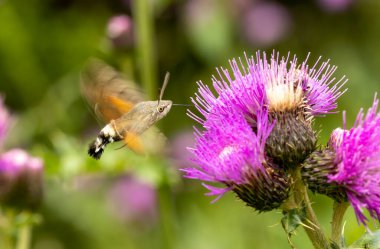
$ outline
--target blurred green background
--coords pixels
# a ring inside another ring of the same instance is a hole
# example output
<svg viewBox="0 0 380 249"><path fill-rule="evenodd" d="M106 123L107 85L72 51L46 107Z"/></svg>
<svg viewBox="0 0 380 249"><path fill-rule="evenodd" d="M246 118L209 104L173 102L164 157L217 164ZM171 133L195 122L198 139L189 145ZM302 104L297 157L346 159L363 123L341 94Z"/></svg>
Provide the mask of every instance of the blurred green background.
<svg viewBox="0 0 380 249"><path fill-rule="evenodd" d="M155 82L147 92L152 96L159 87L167 70L172 74L165 96L175 102L188 104L196 89L196 81L211 82L211 75L216 74L215 67L228 66L229 59L251 55L260 50L270 53L274 49L285 55L290 51L303 61L310 51L310 65L320 56L338 66L336 77L348 76L347 91L339 100L339 110L347 110L348 124L352 124L360 107L368 108L372 102L374 93L380 90L380 46L380 0L279 0L275 1L253 0L148 0L150 12L139 8L133 0L94 1L86 0L0 0L0 91L5 97L5 102L14 117L14 125L4 150L14 147L27 148L33 155L42 157L45 162L45 200L40 212L44 220L33 232L33 249L169 248L196 249L290 248L279 221L282 214L274 212L259 214L247 207L230 193L211 205L212 198L203 195L206 191L198 181L182 179L178 169L189 165L185 147L191 145L191 130L194 122L186 116L186 107L173 107L169 115L158 124L169 140L167 158L139 157L125 149L113 150L119 146L109 146L100 162L89 158L86 152L87 146L101 127L90 113L79 93L79 73L87 58L94 56L102 58L138 82ZM341 112L317 119L315 127L321 130L320 144L325 144L332 129L342 124ZM311 195L317 214L328 232L333 203L326 197ZM348 243L356 240L363 232L350 208L345 229ZM304 232L300 228L293 242L299 248L312 248ZM140 39L140 24L154 35ZM133 211L134 195L147 196ZM148 52L149 64L142 63L144 52ZM137 19L145 16L147 22L136 23ZM112 17L124 15L119 23Z"/></svg>

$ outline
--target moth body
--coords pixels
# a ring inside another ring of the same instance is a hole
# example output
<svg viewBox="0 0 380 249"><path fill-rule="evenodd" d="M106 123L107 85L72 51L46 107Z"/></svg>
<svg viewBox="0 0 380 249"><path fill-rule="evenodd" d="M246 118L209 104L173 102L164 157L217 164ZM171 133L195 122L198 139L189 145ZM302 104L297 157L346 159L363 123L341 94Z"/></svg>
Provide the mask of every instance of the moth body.
<svg viewBox="0 0 380 249"><path fill-rule="evenodd" d="M132 144L138 142L131 140L136 139L159 120L166 116L172 105L172 101L168 100L161 100L160 102L156 101L145 101L137 104L127 113L115 120L113 120L102 129L96 139L89 146L88 154L96 159L100 159L101 156L106 146L110 143L124 140L128 144L128 143ZM129 134L129 141L127 139Z"/></svg>
<svg viewBox="0 0 380 249"><path fill-rule="evenodd" d="M82 72L81 77L81 92L95 115L106 124L101 130L96 138L90 145L88 150L88 154L95 159L99 159L108 144L118 141L123 141L128 148L138 153L144 152L144 144L140 137L147 129L153 126L159 120L166 116L170 110L173 102L169 100L162 100L163 94L169 79L169 73L166 74L164 82L157 101L146 101L140 90L133 82L122 77L116 70L99 60L92 58ZM157 143L160 141L153 141Z"/></svg>

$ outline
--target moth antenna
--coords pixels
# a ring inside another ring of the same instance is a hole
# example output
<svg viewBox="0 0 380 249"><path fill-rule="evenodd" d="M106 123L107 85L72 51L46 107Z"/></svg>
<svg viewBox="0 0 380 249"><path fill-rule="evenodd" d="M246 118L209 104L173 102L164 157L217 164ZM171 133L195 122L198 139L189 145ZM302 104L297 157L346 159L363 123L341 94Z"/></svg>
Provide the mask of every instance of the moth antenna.
<svg viewBox="0 0 380 249"><path fill-rule="evenodd" d="M160 93L158 101L158 105L162 99L164 92L168 83L170 77L170 73L168 72L166 72L166 73L162 87Z"/></svg>

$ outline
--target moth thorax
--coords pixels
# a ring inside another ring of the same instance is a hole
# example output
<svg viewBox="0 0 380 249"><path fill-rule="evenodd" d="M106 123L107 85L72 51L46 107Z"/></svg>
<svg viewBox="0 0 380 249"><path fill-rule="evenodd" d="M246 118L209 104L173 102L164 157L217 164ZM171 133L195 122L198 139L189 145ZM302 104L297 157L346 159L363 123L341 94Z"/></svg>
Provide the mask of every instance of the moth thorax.
<svg viewBox="0 0 380 249"><path fill-rule="evenodd" d="M100 132L105 138L109 138L111 141L109 142L117 141L122 139L124 135L124 129L122 129L117 125L116 121L113 120L103 128Z"/></svg>
<svg viewBox="0 0 380 249"><path fill-rule="evenodd" d="M277 112L282 112L296 109L303 105L304 100L303 99L303 91L302 86L293 81L291 82L274 82L266 88L266 94L268 101L268 106L270 111Z"/></svg>

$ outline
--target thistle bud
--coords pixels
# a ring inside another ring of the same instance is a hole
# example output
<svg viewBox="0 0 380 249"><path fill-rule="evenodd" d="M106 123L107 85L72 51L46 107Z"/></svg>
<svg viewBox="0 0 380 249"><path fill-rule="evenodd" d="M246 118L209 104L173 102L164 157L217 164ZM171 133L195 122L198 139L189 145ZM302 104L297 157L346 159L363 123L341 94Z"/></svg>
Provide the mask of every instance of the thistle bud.
<svg viewBox="0 0 380 249"><path fill-rule="evenodd" d="M271 119L276 122L273 130L266 143L266 151L269 157L273 159L278 164L286 168L289 168L297 166L305 160L307 156L315 150L317 140L316 135L311 126L311 122L306 119L301 110L297 110L286 112L275 112L271 113Z"/></svg>
<svg viewBox="0 0 380 249"><path fill-rule="evenodd" d="M244 184L235 184L230 186L237 196L242 200L249 206L254 208L260 212L273 210L279 207L289 196L290 184L290 180L288 176L283 169L279 168L275 169L269 166L265 166L265 174L259 171L256 176L252 176L252 180Z"/></svg>
<svg viewBox="0 0 380 249"><path fill-rule="evenodd" d="M335 161L335 152L328 148L327 149L315 151L308 157L303 165L301 170L302 178L305 183L311 191L326 195L338 202L343 202L347 201L347 196L345 191L343 187L329 180L329 175L336 174L338 170Z"/></svg>
<svg viewBox="0 0 380 249"><path fill-rule="evenodd" d="M43 164L41 159L32 157L26 152L20 149L13 149L0 156L0 203L12 207L22 209L37 209L42 200L43 190Z"/></svg>

